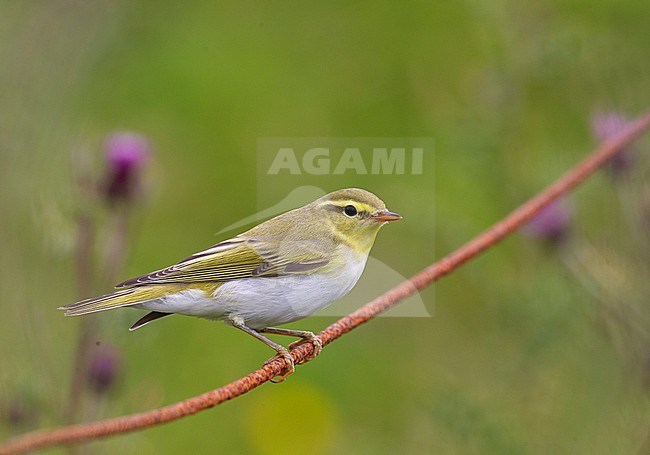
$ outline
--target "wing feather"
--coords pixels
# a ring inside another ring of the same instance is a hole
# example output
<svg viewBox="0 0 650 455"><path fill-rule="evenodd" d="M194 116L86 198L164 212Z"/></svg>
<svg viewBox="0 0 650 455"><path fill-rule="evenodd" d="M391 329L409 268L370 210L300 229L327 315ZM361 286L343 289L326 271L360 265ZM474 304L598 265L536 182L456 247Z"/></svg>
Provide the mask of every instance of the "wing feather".
<svg viewBox="0 0 650 455"><path fill-rule="evenodd" d="M224 282L236 279L258 277L273 277L283 275L312 273L327 265L329 261L323 252L318 249L314 249L304 242L298 242L294 244L285 241L281 243L283 254L269 247L269 243L250 238L238 236L215 245L203 251L197 253L171 266L120 283L115 288L123 288L153 284L165 284L203 282ZM287 251L299 252L300 261L288 259Z"/></svg>

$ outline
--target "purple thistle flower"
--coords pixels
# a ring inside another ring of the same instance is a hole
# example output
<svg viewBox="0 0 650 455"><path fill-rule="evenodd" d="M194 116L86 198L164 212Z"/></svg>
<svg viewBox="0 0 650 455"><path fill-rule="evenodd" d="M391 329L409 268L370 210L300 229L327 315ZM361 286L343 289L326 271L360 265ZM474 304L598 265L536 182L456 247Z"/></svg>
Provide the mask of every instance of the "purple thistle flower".
<svg viewBox="0 0 650 455"><path fill-rule="evenodd" d="M596 139L600 141L604 141L619 133L626 126L629 121L627 117L612 111L611 113L599 113L592 115L591 122L591 129ZM624 148L621 152L616 154L609 163L609 168L613 176L615 177L624 175L632 166L634 162L630 148Z"/></svg>
<svg viewBox="0 0 650 455"><path fill-rule="evenodd" d="M98 394L104 393L110 389L114 383L120 368L120 357L118 352L114 347L105 345L95 349L90 360L88 368L88 383L91 389Z"/></svg>
<svg viewBox="0 0 650 455"><path fill-rule="evenodd" d="M114 203L121 200L126 201L132 200L139 190L141 169L148 161L151 151L149 141L142 135L126 132L120 132L108 136L104 143L105 158L108 165L107 175L104 189L106 197L110 203Z"/></svg>
<svg viewBox="0 0 650 455"><path fill-rule="evenodd" d="M542 239L553 245L559 245L568 237L569 229L572 217L572 212L567 204L562 200L558 200L553 202L544 208L523 227L522 233L529 237Z"/></svg>

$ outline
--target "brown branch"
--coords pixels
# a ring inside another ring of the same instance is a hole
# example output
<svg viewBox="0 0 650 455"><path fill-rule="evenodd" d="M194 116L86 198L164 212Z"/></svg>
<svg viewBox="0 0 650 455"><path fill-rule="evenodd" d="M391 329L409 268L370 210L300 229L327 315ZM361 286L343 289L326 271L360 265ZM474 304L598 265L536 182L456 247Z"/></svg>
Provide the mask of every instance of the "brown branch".
<svg viewBox="0 0 650 455"><path fill-rule="evenodd" d="M396 305L405 298L435 281L495 244L520 227L552 201L574 188L650 127L650 111L632 122L616 136L604 142L591 154L537 195L513 211L506 217L460 248L429 267L326 328L319 334L324 346L365 322ZM284 367L284 360L275 360L242 378L212 391L160 408L136 414L93 422L28 433L9 441L0 447L0 454L20 453L54 445L67 444L128 432L172 421L212 407L248 392L281 373ZM302 344L291 350L291 354L297 364L306 360L313 349L312 344Z"/></svg>

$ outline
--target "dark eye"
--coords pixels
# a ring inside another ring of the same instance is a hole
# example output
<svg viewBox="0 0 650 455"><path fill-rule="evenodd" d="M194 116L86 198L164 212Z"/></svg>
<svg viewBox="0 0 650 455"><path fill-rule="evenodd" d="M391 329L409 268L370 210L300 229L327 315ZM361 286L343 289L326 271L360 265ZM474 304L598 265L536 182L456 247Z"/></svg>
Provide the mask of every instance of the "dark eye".
<svg viewBox="0 0 650 455"><path fill-rule="evenodd" d="M344 208L344 212L347 216L352 217L356 215L357 213L357 209L352 205L348 205Z"/></svg>

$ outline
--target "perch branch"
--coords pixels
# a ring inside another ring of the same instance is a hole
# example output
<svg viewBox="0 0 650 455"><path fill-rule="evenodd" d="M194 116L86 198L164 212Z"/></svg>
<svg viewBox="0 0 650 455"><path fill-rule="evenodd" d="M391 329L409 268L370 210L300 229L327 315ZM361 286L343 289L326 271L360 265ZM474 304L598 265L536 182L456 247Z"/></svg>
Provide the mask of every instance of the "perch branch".
<svg viewBox="0 0 650 455"><path fill-rule="evenodd" d="M591 154L542 191L460 248L387 292L329 326L318 335L325 346L346 333L396 305L406 297L427 286L497 243L527 222L544 207L557 198L567 193L592 174L644 132L650 128L650 111L629 124L618 134L600 144ZM278 375L284 368L284 361L278 359L235 381L209 392L163 407L135 414L86 423L62 427L51 430L39 430L16 437L0 446L0 454L16 454L56 445L78 443L83 441L137 430L172 421L210 408L248 392ZM307 360L313 349L312 344L301 344L290 351L297 364Z"/></svg>

